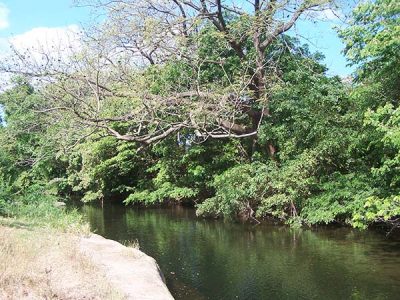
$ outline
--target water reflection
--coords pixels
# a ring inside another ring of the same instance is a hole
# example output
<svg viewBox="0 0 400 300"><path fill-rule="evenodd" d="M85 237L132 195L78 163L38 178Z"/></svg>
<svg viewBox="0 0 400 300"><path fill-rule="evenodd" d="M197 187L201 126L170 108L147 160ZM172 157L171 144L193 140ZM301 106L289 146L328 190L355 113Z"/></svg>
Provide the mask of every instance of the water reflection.
<svg viewBox="0 0 400 300"><path fill-rule="evenodd" d="M330 229L322 228L311 230L294 230L284 227L264 224L255 227L250 225L236 224L220 221L204 220L195 218L193 210L181 207L170 209L148 209L142 210L116 205L107 205L102 208L97 206L86 205L82 209L90 222L92 228L105 237L119 241L138 240L142 250L156 259L164 273L169 287L176 299L398 299L400 295L400 240L395 238L387 239L382 235L372 232L361 232L344 228Z"/></svg>

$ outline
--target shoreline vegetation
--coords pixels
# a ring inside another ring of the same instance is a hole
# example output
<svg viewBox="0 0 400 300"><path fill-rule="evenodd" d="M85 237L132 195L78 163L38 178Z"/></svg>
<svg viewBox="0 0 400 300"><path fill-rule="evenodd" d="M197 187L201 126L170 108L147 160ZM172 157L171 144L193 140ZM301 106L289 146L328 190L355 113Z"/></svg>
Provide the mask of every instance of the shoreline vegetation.
<svg viewBox="0 0 400 300"><path fill-rule="evenodd" d="M248 220L255 223L262 218L276 218L295 227L339 223L362 229L379 224L392 228L400 228L400 111L399 2L395 0L360 1L347 16L347 23L336 30L345 45L344 54L356 70L348 79L330 75L321 53L311 51L301 38L292 36L289 31L303 16L310 22L318 22L317 12L335 8L332 0L272 1L260 6L260 1L248 2L249 7L238 8L232 2L210 1L183 1L98 1L88 3L102 18L80 34L70 37L75 43L65 47L17 49L0 63L0 70L10 74L10 81L0 94L1 117L0 128L0 214L6 205L14 209L23 202L27 219L41 209L43 198L63 199L78 198L84 202L120 200L126 204L149 206L172 202L194 204L198 217Z"/></svg>

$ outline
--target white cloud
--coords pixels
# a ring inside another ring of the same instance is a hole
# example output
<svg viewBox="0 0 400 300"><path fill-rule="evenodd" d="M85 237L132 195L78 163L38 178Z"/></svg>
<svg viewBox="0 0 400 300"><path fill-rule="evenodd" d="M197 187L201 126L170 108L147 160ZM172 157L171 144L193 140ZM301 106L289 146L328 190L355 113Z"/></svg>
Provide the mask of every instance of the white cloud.
<svg viewBox="0 0 400 300"><path fill-rule="evenodd" d="M52 68L64 63L82 47L80 41L81 35L79 26L75 25L70 25L65 27L40 27L34 28L24 33L7 38L0 38L0 62L2 70L12 69L16 70L34 72L34 69L40 66L51 64ZM0 72L0 91L8 87L9 81L11 74L6 72ZM18 60L11 49L12 48L24 58L23 60Z"/></svg>
<svg viewBox="0 0 400 300"><path fill-rule="evenodd" d="M18 51L23 51L25 50L50 53L51 52L64 51L67 49L78 47L79 43L79 34L80 30L78 25L70 25L66 27L40 27L34 28L29 31L22 34L17 35L9 39L10 44Z"/></svg>
<svg viewBox="0 0 400 300"><path fill-rule="evenodd" d="M27 32L9 38L8 43L15 50L10 52L10 49L7 49L5 55L9 55L13 56L13 52L17 52L24 60L18 62L23 64L25 69L34 68L35 66L51 64L53 68L61 64L68 64L69 58L76 54L81 48L81 37L79 25L70 25L65 27L42 27L34 28Z"/></svg>
<svg viewBox="0 0 400 300"><path fill-rule="evenodd" d="M9 27L9 22L8 18L9 14L9 9L2 3L0 3L0 29L4 29L8 27Z"/></svg>

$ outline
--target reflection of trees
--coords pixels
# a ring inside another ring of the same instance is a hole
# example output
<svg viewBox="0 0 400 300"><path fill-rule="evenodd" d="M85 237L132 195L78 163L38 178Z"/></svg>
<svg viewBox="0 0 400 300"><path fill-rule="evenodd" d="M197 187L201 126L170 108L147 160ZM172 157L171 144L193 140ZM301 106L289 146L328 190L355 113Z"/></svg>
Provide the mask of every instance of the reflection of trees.
<svg viewBox="0 0 400 300"><path fill-rule="evenodd" d="M198 290L207 297L214 299L234 299L237 295L241 299L262 299L259 297L294 299L341 299L348 298L353 294L366 298L375 298L400 292L395 283L390 281L390 276L400 273L387 274L386 264L369 253L380 250L372 233L358 234L346 229L315 232L311 230L291 230L285 227L263 226L252 227L247 225L204 220L191 218L188 210L178 211L179 217L171 210L161 209L137 210L114 206L103 210L91 207L85 209L92 225L99 226L99 233L120 241L138 239L143 251L156 258L167 278L168 283L174 290L181 289L184 284ZM198 295L190 293L191 299L199 299ZM380 251L380 257L386 256Z"/></svg>

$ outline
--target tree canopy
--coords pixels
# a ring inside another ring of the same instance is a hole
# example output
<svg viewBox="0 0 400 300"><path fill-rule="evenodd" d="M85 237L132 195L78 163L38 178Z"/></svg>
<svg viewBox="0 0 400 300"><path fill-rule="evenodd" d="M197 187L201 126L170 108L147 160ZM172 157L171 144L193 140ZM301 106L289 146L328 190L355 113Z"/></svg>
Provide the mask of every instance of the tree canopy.
<svg viewBox="0 0 400 300"><path fill-rule="evenodd" d="M106 18L79 35L71 47L47 53L43 49L15 50L13 58L1 64L1 69L16 75L12 88L0 94L0 103L4 108L4 125L0 129L0 203L12 202L26 187L50 187L60 197L78 196L84 201L117 200L136 205L158 205L168 203L182 203L196 206L198 216L237 218L257 222L264 217L273 217L295 225L327 224L336 222L363 228L375 223L399 226L400 205L399 194L400 147L399 106L399 18L400 8L397 0L362 1L354 10L348 26L338 32L347 46L343 52L358 69L351 84L336 76L328 76L320 53L313 53L308 46L288 32L300 18L314 19L316 13L333 7L334 1L314 0L272 1L253 0L241 7L233 1L206 0L140 1L97 1L89 2L93 7L106 13Z"/></svg>

